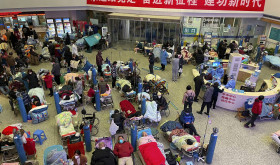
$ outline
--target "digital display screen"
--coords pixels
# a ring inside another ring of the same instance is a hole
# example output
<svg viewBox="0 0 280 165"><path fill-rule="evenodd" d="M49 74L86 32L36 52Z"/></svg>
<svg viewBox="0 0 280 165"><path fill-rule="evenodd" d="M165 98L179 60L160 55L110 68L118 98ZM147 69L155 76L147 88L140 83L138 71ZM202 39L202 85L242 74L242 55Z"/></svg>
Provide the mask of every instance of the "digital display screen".
<svg viewBox="0 0 280 165"><path fill-rule="evenodd" d="M55 19L56 23L59 23L63 21L60 19Z"/></svg>
<svg viewBox="0 0 280 165"><path fill-rule="evenodd" d="M53 23L53 19L47 19L47 23Z"/></svg>
<svg viewBox="0 0 280 165"><path fill-rule="evenodd" d="M70 19L68 18L63 18L63 22L70 22Z"/></svg>

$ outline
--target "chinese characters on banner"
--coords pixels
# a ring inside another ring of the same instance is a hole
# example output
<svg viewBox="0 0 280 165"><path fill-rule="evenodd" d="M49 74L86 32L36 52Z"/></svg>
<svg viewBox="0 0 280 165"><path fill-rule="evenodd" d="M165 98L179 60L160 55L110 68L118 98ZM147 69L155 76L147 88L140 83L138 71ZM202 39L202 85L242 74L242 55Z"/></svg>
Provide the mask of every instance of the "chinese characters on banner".
<svg viewBox="0 0 280 165"><path fill-rule="evenodd" d="M231 104L235 104L236 99L236 95L224 93L222 93L221 100L221 102L228 103L230 105Z"/></svg>
<svg viewBox="0 0 280 165"><path fill-rule="evenodd" d="M243 11L253 11L264 12L265 0L87 0L87 4L101 5L118 6L138 7L153 8L157 8L178 9L184 9L205 10L222 10Z"/></svg>

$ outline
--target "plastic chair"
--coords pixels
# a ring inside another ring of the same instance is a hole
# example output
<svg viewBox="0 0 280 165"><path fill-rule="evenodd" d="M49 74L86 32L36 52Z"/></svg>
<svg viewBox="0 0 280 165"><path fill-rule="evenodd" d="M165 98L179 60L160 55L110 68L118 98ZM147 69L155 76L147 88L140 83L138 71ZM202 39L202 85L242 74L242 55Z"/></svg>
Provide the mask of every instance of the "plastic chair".
<svg viewBox="0 0 280 165"><path fill-rule="evenodd" d="M39 142L41 146L46 139L47 141L47 138L43 130L36 130L33 134L33 138L38 144Z"/></svg>

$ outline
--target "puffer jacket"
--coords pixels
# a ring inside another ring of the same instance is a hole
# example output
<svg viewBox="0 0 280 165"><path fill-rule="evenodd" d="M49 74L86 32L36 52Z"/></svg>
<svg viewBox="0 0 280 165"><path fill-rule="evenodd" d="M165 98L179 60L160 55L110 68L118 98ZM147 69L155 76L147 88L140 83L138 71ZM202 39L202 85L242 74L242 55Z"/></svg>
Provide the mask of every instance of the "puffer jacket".
<svg viewBox="0 0 280 165"><path fill-rule="evenodd" d="M182 111L180 117L180 121L183 123L191 123L195 121L195 119L192 113L187 113L184 111Z"/></svg>
<svg viewBox="0 0 280 165"><path fill-rule="evenodd" d="M211 102L212 101L212 97L214 90L214 86L213 88L212 86L208 88L205 93L203 98L203 102Z"/></svg>
<svg viewBox="0 0 280 165"><path fill-rule="evenodd" d="M260 115L262 111L262 106L263 102L257 98L257 100L256 98L252 108L252 113Z"/></svg>

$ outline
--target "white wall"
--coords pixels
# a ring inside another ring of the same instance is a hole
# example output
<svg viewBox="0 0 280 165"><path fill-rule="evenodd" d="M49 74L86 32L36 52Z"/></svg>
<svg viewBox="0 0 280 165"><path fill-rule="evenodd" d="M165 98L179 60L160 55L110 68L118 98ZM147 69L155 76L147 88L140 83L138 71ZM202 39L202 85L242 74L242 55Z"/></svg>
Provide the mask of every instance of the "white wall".
<svg viewBox="0 0 280 165"><path fill-rule="evenodd" d="M280 8L280 0L266 0L265 5L264 14L266 14L274 16L280 17L279 6Z"/></svg>

